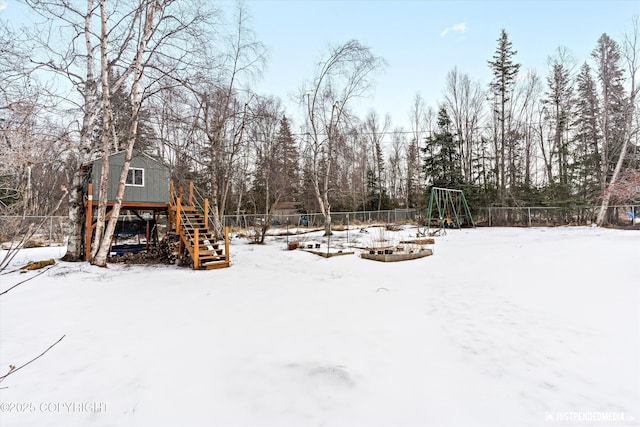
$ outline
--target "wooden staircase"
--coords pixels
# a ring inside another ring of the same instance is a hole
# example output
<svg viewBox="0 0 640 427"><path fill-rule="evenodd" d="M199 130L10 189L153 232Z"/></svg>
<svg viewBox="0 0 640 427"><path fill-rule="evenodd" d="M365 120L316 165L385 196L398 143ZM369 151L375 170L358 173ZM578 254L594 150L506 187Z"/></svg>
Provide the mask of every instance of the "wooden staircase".
<svg viewBox="0 0 640 427"><path fill-rule="evenodd" d="M202 212L194 203L192 185L190 185L190 195L186 204L182 201L181 197L171 197L169 213L170 230L179 236L178 255L183 258L188 254L193 270L207 270L230 267L229 250L229 241L228 226L224 230L224 243L218 242L209 227L208 214L208 200L204 199Z"/></svg>

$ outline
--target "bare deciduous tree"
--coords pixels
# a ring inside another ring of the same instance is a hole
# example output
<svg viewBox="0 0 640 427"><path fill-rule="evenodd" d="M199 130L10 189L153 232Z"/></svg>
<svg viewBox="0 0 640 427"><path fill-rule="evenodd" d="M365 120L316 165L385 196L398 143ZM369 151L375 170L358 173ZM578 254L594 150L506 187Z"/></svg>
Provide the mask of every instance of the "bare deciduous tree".
<svg viewBox="0 0 640 427"><path fill-rule="evenodd" d="M431 133L431 130L434 114L432 109L427 107L424 100L420 94L416 94L413 103L409 112L409 116L411 125L411 137L406 150L406 194L405 205L408 207L414 207L418 205L420 196L422 192L422 171L423 159L421 145Z"/></svg>
<svg viewBox="0 0 640 427"><path fill-rule="evenodd" d="M345 120L350 102L356 97L363 95L370 87L372 74L384 64L383 60L372 53L370 49L354 39L331 50L325 60L321 61L313 79L304 86L301 96L301 100L306 109L305 116L307 123L310 146L313 190L324 219L325 234L331 234L331 208L329 199L330 181L336 146Z"/></svg>
<svg viewBox="0 0 640 427"><path fill-rule="evenodd" d="M387 132L391 125L391 117L387 114L384 119L384 123L381 124L376 112L372 110L368 114L364 123L365 134L369 140L371 153L372 169L375 175L376 185L376 189L378 197L377 210L381 210L384 191L383 185L386 181L384 163L383 140Z"/></svg>
<svg viewBox="0 0 640 427"><path fill-rule="evenodd" d="M79 112L78 126L69 126L69 130L76 135L71 137L74 142L72 173L70 182L68 206L71 231L68 240L67 251L63 259L69 261L76 261L83 258L83 239L84 191L85 177L83 166L92 159L93 150L91 144L95 123L99 113L98 95L96 76L95 49L93 29L93 20L95 12L94 0L86 0L84 9L81 1L71 2L60 0L26 0L25 3L45 21L36 24L29 35L36 45L32 53L32 62L42 70L51 72L55 77L65 79L80 97L79 101L74 100L72 94L62 93L58 95L68 113L74 111ZM72 41L61 44L60 38Z"/></svg>
<svg viewBox="0 0 640 427"><path fill-rule="evenodd" d="M264 238L270 226L273 207L280 201L285 189L285 176L281 167L282 158L284 154L278 143L277 135L282 111L279 100L272 98L259 98L251 110L251 118L247 125L247 137L253 146L255 162L255 169L253 173L253 185L250 195L256 214L264 214L262 221L257 221L255 240L259 243L264 243Z"/></svg>
<svg viewBox="0 0 640 427"><path fill-rule="evenodd" d="M613 172L603 196L603 198L596 221L597 225L601 226L604 224L608 207L618 179L621 173L630 143L633 136L638 130L633 128L633 122L635 110L636 98L639 88L636 82L636 77L640 68L640 31L638 25L638 17L634 16L632 23L632 31L626 33L623 48L623 56L626 63L630 81L630 91L628 99L624 103L623 117L624 119L624 125L622 137L622 145ZM612 79L611 84L615 84L615 73L611 77ZM610 66L605 68L615 71L615 67ZM607 58L600 57L602 61ZM604 132L606 136L608 132ZM612 61L616 58L611 58Z"/></svg>
<svg viewBox="0 0 640 427"><path fill-rule="evenodd" d="M222 237L222 217L226 211L234 178L235 167L240 159L246 143L243 137L246 125L247 113L245 106L249 103L252 96L249 90L243 89L243 84L249 84L261 74L266 58L266 48L255 37L249 26L250 18L246 7L239 2L235 12L235 21L230 34L225 35L223 42L229 50L215 51L213 46L204 46L203 55L207 62L201 64L201 72L184 83L195 99L197 107L195 125L198 132L202 134L204 142L202 150L206 153L202 160L209 173L210 208L215 235Z"/></svg>
<svg viewBox="0 0 640 427"><path fill-rule="evenodd" d="M474 83L468 75L460 72L455 68L447 74L446 85L444 91L445 105L450 114L456 133L463 171L463 175L469 183L472 179L472 164L474 148L474 143L478 143L480 127L485 96L485 92L479 83Z"/></svg>

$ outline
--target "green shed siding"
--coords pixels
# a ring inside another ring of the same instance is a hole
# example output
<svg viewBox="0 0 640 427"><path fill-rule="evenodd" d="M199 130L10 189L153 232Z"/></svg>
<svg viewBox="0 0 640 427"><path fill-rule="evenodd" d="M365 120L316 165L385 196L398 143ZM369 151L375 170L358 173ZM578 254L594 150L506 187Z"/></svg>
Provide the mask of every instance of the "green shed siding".
<svg viewBox="0 0 640 427"><path fill-rule="evenodd" d="M128 202L155 203L167 203L169 200L169 181L170 179L169 168L161 162L141 153L134 153L130 164L130 168L144 169L144 186L126 186L123 201ZM124 161L124 152L112 154L109 158L109 177L108 200L110 202L114 201L117 190L120 175ZM94 200L98 200L100 181L102 166L102 160L96 160L93 165L92 181L93 183L93 196Z"/></svg>

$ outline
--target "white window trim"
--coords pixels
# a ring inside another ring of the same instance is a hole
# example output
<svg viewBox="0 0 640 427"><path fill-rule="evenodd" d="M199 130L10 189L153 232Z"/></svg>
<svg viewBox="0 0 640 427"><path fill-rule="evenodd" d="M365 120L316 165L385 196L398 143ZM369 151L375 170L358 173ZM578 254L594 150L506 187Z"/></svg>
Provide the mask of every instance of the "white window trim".
<svg viewBox="0 0 640 427"><path fill-rule="evenodd" d="M128 172L131 172L134 183L126 183L125 181L125 186L138 187L144 187L145 181L145 172L144 168L138 168L130 167ZM142 172L142 184L135 184L135 172L133 172L137 170L141 170Z"/></svg>

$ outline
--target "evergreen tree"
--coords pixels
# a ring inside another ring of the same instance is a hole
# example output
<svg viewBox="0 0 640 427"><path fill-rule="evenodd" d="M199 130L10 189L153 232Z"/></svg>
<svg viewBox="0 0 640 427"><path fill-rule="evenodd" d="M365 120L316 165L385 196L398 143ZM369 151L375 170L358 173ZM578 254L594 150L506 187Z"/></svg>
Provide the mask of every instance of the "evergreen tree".
<svg viewBox="0 0 640 427"><path fill-rule="evenodd" d="M283 200L292 201L299 201L301 196L300 186L299 159L298 145L291 132L289 122L286 116L283 116L280 122L278 133L276 139L277 153L279 157L278 173L282 176L282 196Z"/></svg>
<svg viewBox="0 0 640 427"><path fill-rule="evenodd" d="M366 204L361 208L366 211L383 210L391 209L391 201L385 187L379 187L379 181L374 170L369 168L367 171L367 197Z"/></svg>
<svg viewBox="0 0 640 427"><path fill-rule="evenodd" d="M445 108L441 107L439 111L437 120L438 132L426 139L426 144L424 149L425 159L423 170L427 180L432 186L448 188L459 188L463 182L461 158L458 148L458 144L451 131L452 123L450 118Z"/></svg>
<svg viewBox="0 0 640 427"><path fill-rule="evenodd" d="M412 208L418 206L420 201L420 173L421 169L420 160L420 149L417 141L414 137L409 144L407 149L406 160L407 165L406 168L407 173L406 192L406 202L405 204L407 208Z"/></svg>
<svg viewBox="0 0 640 427"><path fill-rule="evenodd" d="M309 156L303 157L302 178L302 186L301 199L304 212L318 212L319 210L318 202L312 189L313 187L313 165Z"/></svg>
<svg viewBox="0 0 640 427"><path fill-rule="evenodd" d="M572 172L576 185L577 194L582 202L591 202L600 186L602 171L599 147L601 140L601 134L598 121L599 115L599 107L596 84L589 65L584 62L576 79L576 90L575 109L576 117L573 125L575 129Z"/></svg>
<svg viewBox="0 0 640 427"><path fill-rule="evenodd" d="M611 176L625 138L625 109L627 100L625 96L623 71L620 64L621 58L619 45L605 33L599 39L592 55L596 63L596 70L600 86L601 107L600 112L600 127L602 131L601 160L602 173L601 178L601 187L604 191Z"/></svg>
<svg viewBox="0 0 640 427"><path fill-rule="evenodd" d="M499 196L502 200L505 196L506 184L506 173L507 169L505 152L508 144L513 143L509 139L509 130L506 125L508 120L507 104L509 100L515 84L520 65L514 62L513 59L517 52L512 47L512 43L509 39L506 30L502 28L500 38L497 40L498 46L492 60L487 62L492 70L494 78L490 85L490 89L496 98L495 111L499 130L496 143L496 174L498 181Z"/></svg>
<svg viewBox="0 0 640 427"><path fill-rule="evenodd" d="M572 87L568 69L565 64L558 61L552 64L551 74L547 78L548 88L544 102L547 106L546 113L547 119L551 124L552 128L553 148L551 155L555 155L557 159L558 183L565 192L568 190L568 168L569 142L566 136L570 124L569 119L571 112ZM552 185L555 181L551 170L552 162L549 162L547 166L549 168L548 173L549 184Z"/></svg>
<svg viewBox="0 0 640 427"><path fill-rule="evenodd" d="M112 143L111 147L114 152L118 152L124 149L126 145L132 121L133 106L130 95L123 84L110 94L110 102L112 113L111 127L112 129ZM155 133L153 129L149 124L151 115L148 110L141 107L139 114L136 137L134 144L134 149L143 152L152 153L155 139ZM99 145L102 135L102 115L100 115L94 136L94 144ZM116 81L120 79L120 75L110 72L109 77L110 85L113 86Z"/></svg>

